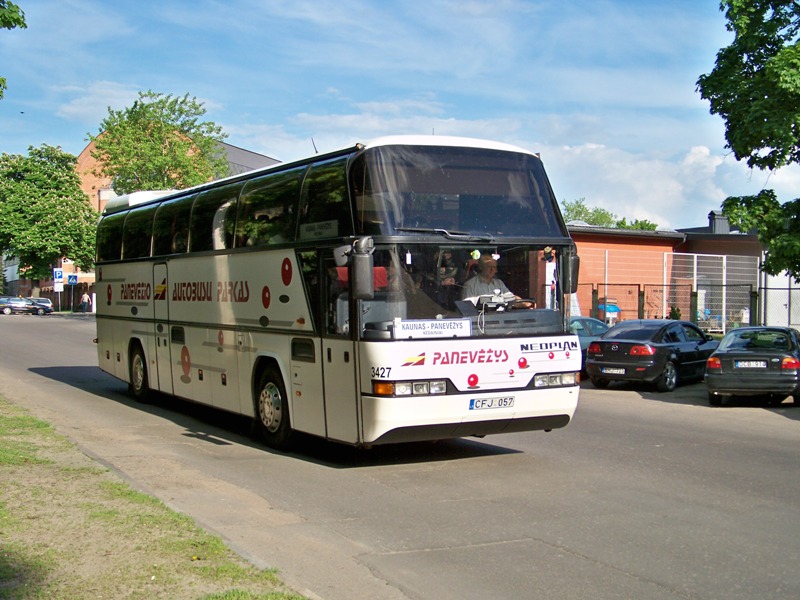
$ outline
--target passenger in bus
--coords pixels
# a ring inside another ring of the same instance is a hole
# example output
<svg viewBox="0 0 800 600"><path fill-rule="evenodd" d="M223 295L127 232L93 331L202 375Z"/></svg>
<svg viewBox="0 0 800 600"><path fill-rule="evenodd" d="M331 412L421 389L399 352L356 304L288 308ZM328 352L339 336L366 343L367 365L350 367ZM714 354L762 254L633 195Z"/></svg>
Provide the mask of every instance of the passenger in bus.
<svg viewBox="0 0 800 600"><path fill-rule="evenodd" d="M497 261L489 254L480 255L478 262L478 274L466 281L462 289L461 299L465 299L478 297L483 295L508 294L513 295L516 300L520 300L518 306L522 308L535 308L535 303L531 300L520 301L523 299L510 291L503 281L495 276L497 272Z"/></svg>
<svg viewBox="0 0 800 600"><path fill-rule="evenodd" d="M173 254L186 252L187 248L187 241L185 233L182 231L177 231L173 236L170 249Z"/></svg>
<svg viewBox="0 0 800 600"><path fill-rule="evenodd" d="M459 269L454 258L452 250L448 249L444 249L441 254L438 270L436 298L437 302L444 307L453 310L455 307L455 300L459 299L457 286L457 282L459 274Z"/></svg>
<svg viewBox="0 0 800 600"><path fill-rule="evenodd" d="M391 291L400 291L411 294L415 294L418 287L411 275L394 261L388 263L387 274L387 288Z"/></svg>

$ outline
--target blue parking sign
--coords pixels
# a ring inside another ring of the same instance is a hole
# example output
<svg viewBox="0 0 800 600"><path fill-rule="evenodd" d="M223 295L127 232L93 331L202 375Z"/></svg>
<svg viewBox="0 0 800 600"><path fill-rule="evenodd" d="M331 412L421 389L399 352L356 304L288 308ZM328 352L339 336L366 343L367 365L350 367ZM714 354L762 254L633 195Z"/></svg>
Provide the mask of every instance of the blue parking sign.
<svg viewBox="0 0 800 600"><path fill-rule="evenodd" d="M62 282L63 284L63 269L59 268L54 268L53 271L53 278L54 282Z"/></svg>

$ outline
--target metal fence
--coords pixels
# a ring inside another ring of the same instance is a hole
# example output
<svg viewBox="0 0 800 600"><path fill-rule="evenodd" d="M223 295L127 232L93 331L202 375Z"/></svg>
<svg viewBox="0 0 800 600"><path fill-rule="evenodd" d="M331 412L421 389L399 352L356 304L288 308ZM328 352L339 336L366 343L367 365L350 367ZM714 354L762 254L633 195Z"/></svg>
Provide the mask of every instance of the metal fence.
<svg viewBox="0 0 800 600"><path fill-rule="evenodd" d="M787 326L800 329L800 287L793 286L781 287L772 287L766 285L759 290L759 305L758 320L759 324Z"/></svg>
<svg viewBox="0 0 800 600"><path fill-rule="evenodd" d="M688 254L606 249L588 249L587 256L582 255L582 280L572 308L610 323L630 318L679 318L697 323L707 331L721 333L744 324L757 324L784 321L800 322L800 289L788 291L769 290L760 286L759 258L746 256ZM633 273L642 283L616 282L624 277L628 282ZM588 280L583 276L584 264L588 265Z"/></svg>
<svg viewBox="0 0 800 600"><path fill-rule="evenodd" d="M591 295L591 305L581 312L612 324L619 320L640 318L645 319L671 318L692 321L711 333L723 333L732 328L747 324L760 323L758 307L759 296L755 287L750 285L709 286L704 290L693 290L690 284L678 284L665 286L645 284L615 284L609 285L581 284L591 289L579 289L579 294L584 296ZM798 293L796 300L800 300L800 289ZM796 308L800 313L800 302Z"/></svg>

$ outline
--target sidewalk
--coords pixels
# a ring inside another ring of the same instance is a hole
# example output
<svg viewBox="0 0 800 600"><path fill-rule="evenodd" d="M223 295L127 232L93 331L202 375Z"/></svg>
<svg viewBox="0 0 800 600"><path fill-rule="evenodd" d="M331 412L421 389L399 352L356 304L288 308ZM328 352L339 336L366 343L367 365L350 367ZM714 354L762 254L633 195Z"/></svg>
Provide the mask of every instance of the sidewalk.
<svg viewBox="0 0 800 600"><path fill-rule="evenodd" d="M69 318L94 318L97 314L93 312L82 313L81 311L55 311L48 316L64 317Z"/></svg>

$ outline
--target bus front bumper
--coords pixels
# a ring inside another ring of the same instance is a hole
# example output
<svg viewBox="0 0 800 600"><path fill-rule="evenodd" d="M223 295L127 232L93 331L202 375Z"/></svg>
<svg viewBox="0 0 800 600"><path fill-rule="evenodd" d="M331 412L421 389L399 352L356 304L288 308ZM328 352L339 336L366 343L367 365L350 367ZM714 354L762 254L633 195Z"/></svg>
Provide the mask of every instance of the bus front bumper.
<svg viewBox="0 0 800 600"><path fill-rule="evenodd" d="M517 391L475 395L394 397L362 396L363 444L370 445L415 441L423 441L539 430L551 430L566 426L572 418L577 407L579 386L572 386L557 389ZM513 396L513 406L503 406L502 398L506 403Z"/></svg>

